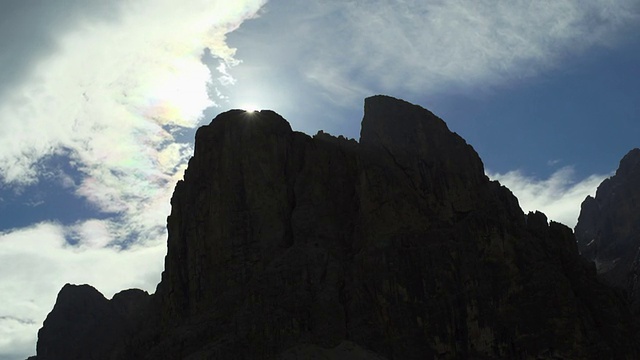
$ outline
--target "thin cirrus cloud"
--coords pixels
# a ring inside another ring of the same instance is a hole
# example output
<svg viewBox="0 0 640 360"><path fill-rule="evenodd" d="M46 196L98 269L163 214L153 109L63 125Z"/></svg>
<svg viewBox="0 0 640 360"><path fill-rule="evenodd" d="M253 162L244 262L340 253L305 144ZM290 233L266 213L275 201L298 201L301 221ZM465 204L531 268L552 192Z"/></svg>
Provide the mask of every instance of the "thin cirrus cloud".
<svg viewBox="0 0 640 360"><path fill-rule="evenodd" d="M136 287L152 292L159 279L166 250L164 220L169 212L169 201L174 184L180 179L193 145L175 140L181 129L192 129L199 125L203 111L220 99L210 98L211 88L219 88L221 97L230 78L225 69L237 64L235 50L226 44L226 35L247 19L255 16L265 1L144 0L135 2L121 1L110 6L111 11L103 18L92 12L98 2L72 2L77 7L89 7L86 11L74 10L64 14L52 13L53 21L42 8L24 19L37 23L41 16L48 36L33 37L42 48L29 52L19 45L13 45L22 61L11 60L4 69L19 70L19 75L1 76L7 80L0 92L0 182L6 188L31 189L54 174L61 190L70 191L93 206L101 217L82 219L73 224L60 224L53 219L22 228L0 231L0 304L0 358L24 357L35 352L35 337L59 290L65 282L93 284L108 297L123 288ZM214 73L200 61L205 47L220 64L220 73ZM28 33L28 24L16 23L15 34ZM50 161L54 159L66 161L65 167L56 167ZM20 14L28 12L24 6L15 11Z"/></svg>
<svg viewBox="0 0 640 360"><path fill-rule="evenodd" d="M517 170L502 174L488 172L488 176L493 180L497 180L511 190L518 199L521 207L525 212L534 211L541 211L547 215L548 219L562 223L572 228L576 226L580 210L580 205L588 195L594 195L599 184L610 175L593 175L581 180L575 180L573 167L563 167L552 174L549 178L541 179L527 175Z"/></svg>
<svg viewBox="0 0 640 360"><path fill-rule="evenodd" d="M507 2L485 1L437 1L427 2L415 0L398 3L385 0L378 0L367 3L352 2L348 8L348 20L351 36L343 37L347 42L340 48L347 49L352 56L344 57L334 53L329 63L343 73L358 73L368 79L371 74L379 74L372 85L385 89L404 89L414 92L434 92L441 88L466 87L499 83L529 76L553 64L567 54L579 51L594 45L607 44L615 32L638 17L637 1L589 2L574 0L548 1L511 1ZM365 60L356 63L353 59Z"/></svg>
<svg viewBox="0 0 640 360"><path fill-rule="evenodd" d="M321 88L330 101L345 106L358 102L361 97L377 92L418 94L425 95L463 89L468 91L528 77L555 66L561 60L594 46L605 46L615 41L621 33L639 19L640 6L636 0L602 1L563 0L553 1L531 1L527 0L503 1L482 0L470 2L461 0L441 1L408 0L399 2L388 0L347 1L326 1L296 4L271 2L266 7L266 16L247 27L245 39L241 33L234 34L234 42L242 49L253 49L262 61L271 61L272 65L287 67L291 73L298 73L309 83ZM285 40L276 43L269 41L276 34Z"/></svg>

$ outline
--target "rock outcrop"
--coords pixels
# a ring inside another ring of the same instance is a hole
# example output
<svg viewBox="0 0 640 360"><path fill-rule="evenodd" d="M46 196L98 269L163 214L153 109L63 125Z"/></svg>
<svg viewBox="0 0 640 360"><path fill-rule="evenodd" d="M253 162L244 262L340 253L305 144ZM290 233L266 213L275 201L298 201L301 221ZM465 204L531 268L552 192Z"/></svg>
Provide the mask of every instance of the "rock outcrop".
<svg viewBox="0 0 640 360"><path fill-rule="evenodd" d="M93 359L298 359L316 357L326 359L590 359L630 359L639 357L637 335L623 296L597 280L593 265L580 257L572 230L537 213L524 215L511 191L484 176L483 164L473 148L428 110L387 96L366 98L360 142L320 133L312 137L293 131L284 119L270 110L251 113L235 110L224 113L197 131L195 151L184 177L175 187L168 224L168 248L162 280L139 322L134 325L137 335L114 341L114 348ZM40 353L53 339L42 335L60 325L53 320L56 309L76 300L60 299L40 334L37 359L50 359ZM101 311L102 304L78 310L79 313ZM60 340L64 346L74 346L72 341ZM59 355L73 350L58 347ZM101 316L93 327L99 333ZM82 317L58 321L83 321Z"/></svg>
<svg viewBox="0 0 640 360"><path fill-rule="evenodd" d="M124 350L128 340L135 335L143 316L149 308L150 295L146 292L138 289L125 290L115 295L111 300L107 300L103 295L94 288L88 285L73 285L67 284L60 291L53 309L46 319L42 328L38 334L37 355L36 360L59 360L106 359L126 354L119 353L117 349Z"/></svg>
<svg viewBox="0 0 640 360"><path fill-rule="evenodd" d="M640 149L633 149L622 159L615 175L603 181L598 188L595 198L588 196L582 204L579 220L575 230L580 252L585 257L595 262L599 274L605 281L626 291L632 302L636 311L640 309L640 156Z"/></svg>

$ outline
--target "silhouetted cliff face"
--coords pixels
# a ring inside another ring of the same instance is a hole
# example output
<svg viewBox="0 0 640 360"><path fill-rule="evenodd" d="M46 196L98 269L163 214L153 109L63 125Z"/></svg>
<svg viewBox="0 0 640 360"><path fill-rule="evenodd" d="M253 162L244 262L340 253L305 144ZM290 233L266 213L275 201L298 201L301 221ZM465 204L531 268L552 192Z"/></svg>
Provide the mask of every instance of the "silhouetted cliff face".
<svg viewBox="0 0 640 360"><path fill-rule="evenodd" d="M485 177L480 157L461 137L449 131L443 121L423 108L383 95L366 99L360 142L320 133L312 137L292 131L288 123L273 111L250 113L236 110L224 113L197 131L195 152L183 179L176 186L168 219L168 249L163 276L138 334L104 358L169 359L304 359L313 354L329 359L580 358L636 358L637 343L625 302L614 291L597 281L594 268L579 256L572 231L536 212L525 216L510 191Z"/></svg>
<svg viewBox="0 0 640 360"><path fill-rule="evenodd" d="M615 175L603 181L598 188L595 198L588 196L583 203L576 230L576 235L580 251L586 258L595 261L599 273L607 282L627 290L636 307L640 305L640 282L638 278L640 274L640 149L633 149L622 159Z"/></svg>

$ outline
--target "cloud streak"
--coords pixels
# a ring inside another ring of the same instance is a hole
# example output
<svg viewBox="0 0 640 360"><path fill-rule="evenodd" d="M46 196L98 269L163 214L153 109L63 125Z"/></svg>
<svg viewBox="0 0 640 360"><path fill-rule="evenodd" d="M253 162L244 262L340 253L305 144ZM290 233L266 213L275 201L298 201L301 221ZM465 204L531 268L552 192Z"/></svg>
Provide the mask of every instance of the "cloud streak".
<svg viewBox="0 0 640 360"><path fill-rule="evenodd" d="M518 199L521 207L526 212L539 210L545 213L549 219L562 223L572 228L576 225L582 201L589 195L594 195L599 184L610 175L599 175L595 174L580 180L575 179L574 170L570 167L565 167L553 173L548 179L540 179L526 175L519 171L511 171L504 174L496 173L487 173L490 178L498 181L510 189Z"/></svg>

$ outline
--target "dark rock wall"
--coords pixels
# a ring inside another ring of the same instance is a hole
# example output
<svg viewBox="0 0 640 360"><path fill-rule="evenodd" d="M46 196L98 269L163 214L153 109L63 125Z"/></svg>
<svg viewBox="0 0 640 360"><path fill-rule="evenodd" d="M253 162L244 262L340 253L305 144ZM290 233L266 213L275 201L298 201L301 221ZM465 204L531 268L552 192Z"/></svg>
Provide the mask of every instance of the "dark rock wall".
<svg viewBox="0 0 640 360"><path fill-rule="evenodd" d="M175 188L168 224L168 252L162 279L136 335L126 340L110 358L163 359L294 359L316 354L329 359L356 358L366 359L601 358L631 359L638 355L636 336L624 297L597 281L595 271L589 262L580 258L572 231L538 213L523 214L510 190L486 178L481 160L473 149L436 116L421 107L382 95L366 99L360 142L320 133L313 137L292 131L287 122L271 110L251 114L230 110L197 131L195 152L183 179Z"/></svg>
<svg viewBox="0 0 640 360"><path fill-rule="evenodd" d="M638 277L640 273L640 149L634 149L624 156L615 175L603 181L598 188L595 198L590 196L586 198L582 205L578 223L575 230L581 254L587 258L594 261L601 276L612 285L625 289L633 302L636 312L640 306L640 283Z"/></svg>

